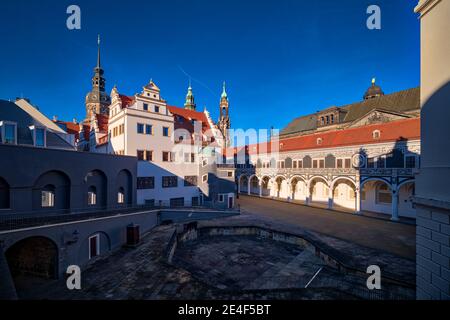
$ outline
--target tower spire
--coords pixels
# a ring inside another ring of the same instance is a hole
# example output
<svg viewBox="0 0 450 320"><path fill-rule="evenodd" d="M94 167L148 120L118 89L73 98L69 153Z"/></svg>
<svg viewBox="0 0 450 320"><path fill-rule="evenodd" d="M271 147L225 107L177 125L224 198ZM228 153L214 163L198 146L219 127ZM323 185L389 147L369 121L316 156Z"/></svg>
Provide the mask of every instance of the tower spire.
<svg viewBox="0 0 450 320"><path fill-rule="evenodd" d="M185 109L194 110L196 110L196 106L194 97L191 84L191 78L189 78L189 82L188 91L186 97L185 106L184 104Z"/></svg>
<svg viewBox="0 0 450 320"><path fill-rule="evenodd" d="M98 51L97 64L97 68L100 69L101 67L100 52L100 42L101 44L100 38L100 34L98 34L98 38L97 42L98 46Z"/></svg>
<svg viewBox="0 0 450 320"><path fill-rule="evenodd" d="M223 91L221 97L222 98L227 98L226 87L226 83L224 80L223 85Z"/></svg>

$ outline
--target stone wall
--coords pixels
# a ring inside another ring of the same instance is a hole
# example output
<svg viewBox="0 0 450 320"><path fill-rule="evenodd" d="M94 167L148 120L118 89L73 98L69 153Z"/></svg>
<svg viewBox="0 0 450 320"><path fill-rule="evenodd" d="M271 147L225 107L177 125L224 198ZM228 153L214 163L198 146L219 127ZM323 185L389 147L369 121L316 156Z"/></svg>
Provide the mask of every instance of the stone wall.
<svg viewBox="0 0 450 320"><path fill-rule="evenodd" d="M417 255L417 276L416 280L417 286L417 299L450 299L450 211L439 210L431 207L418 205L417 213L418 213L416 234L417 238L417 245L416 249Z"/></svg>

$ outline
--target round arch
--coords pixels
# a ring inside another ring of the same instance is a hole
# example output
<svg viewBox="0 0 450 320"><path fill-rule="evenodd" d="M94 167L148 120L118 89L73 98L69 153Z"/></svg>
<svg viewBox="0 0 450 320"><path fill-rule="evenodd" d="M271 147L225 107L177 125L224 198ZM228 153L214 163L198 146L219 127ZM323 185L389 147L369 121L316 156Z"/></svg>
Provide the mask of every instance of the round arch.
<svg viewBox="0 0 450 320"><path fill-rule="evenodd" d="M361 182L360 189L362 190L367 182L381 182L387 184L392 191L392 186L390 182L387 180L383 178L371 177L366 179L365 179L362 181Z"/></svg>
<svg viewBox="0 0 450 320"><path fill-rule="evenodd" d="M336 184L339 180L343 180L347 181L351 183L355 189L356 191L357 187L356 182L352 179L348 177L342 176L340 177L336 177L338 178L333 179L330 185L331 189L333 190Z"/></svg>
<svg viewBox="0 0 450 320"><path fill-rule="evenodd" d="M118 195L118 201L121 197L120 193L123 193L123 200L121 204L119 200L118 202L117 200L118 204L130 205L133 203L132 188L133 187L132 176L131 172L127 169L124 169L120 170L117 176L116 185L116 191Z"/></svg>
<svg viewBox="0 0 450 320"><path fill-rule="evenodd" d="M9 184L4 178L0 177L0 209L6 209L10 208L10 186Z"/></svg>
<svg viewBox="0 0 450 320"><path fill-rule="evenodd" d="M307 188L307 192L309 193L309 197L308 201L311 203L312 202L327 203L329 202L329 192L330 184L328 180L324 177L322 176L312 176L308 181Z"/></svg>
<svg viewBox="0 0 450 320"><path fill-rule="evenodd" d="M88 172L84 178L85 186L85 202L89 207L93 207L98 208L107 206L107 182L108 180L106 174L101 170L96 169ZM93 190L95 190L95 194L92 194Z"/></svg>
<svg viewBox="0 0 450 320"><path fill-rule="evenodd" d="M403 181L397 185L397 191L399 191L401 187L407 184L411 184L409 183L415 184L415 179L409 179L404 181Z"/></svg>
<svg viewBox="0 0 450 320"><path fill-rule="evenodd" d="M297 175L295 175L290 178L289 183L291 186L291 191L292 195L291 196L293 200L297 200L306 201L307 194L306 189L308 184L305 178L301 176ZM293 183L296 182L295 184Z"/></svg>
<svg viewBox="0 0 450 320"><path fill-rule="evenodd" d="M57 170L51 170L42 174L35 180L32 192L32 206L33 210L66 210L70 208L71 181L69 177L65 172Z"/></svg>
<svg viewBox="0 0 450 320"><path fill-rule="evenodd" d="M30 289L30 282L33 286L36 281L19 281L20 278L27 277L45 279L49 280L58 278L58 246L52 239L44 236L30 236L22 239L16 242L7 249L5 253L6 260L17 291L20 297L20 293ZM36 283L40 283L43 281L39 281ZM26 282L26 286L22 286Z"/></svg>
<svg viewBox="0 0 450 320"><path fill-rule="evenodd" d="M255 175L251 175L248 181L248 190L249 190L251 194L258 195L259 195L260 189L259 191L260 186L260 182L259 178ZM255 182L256 180L256 184Z"/></svg>

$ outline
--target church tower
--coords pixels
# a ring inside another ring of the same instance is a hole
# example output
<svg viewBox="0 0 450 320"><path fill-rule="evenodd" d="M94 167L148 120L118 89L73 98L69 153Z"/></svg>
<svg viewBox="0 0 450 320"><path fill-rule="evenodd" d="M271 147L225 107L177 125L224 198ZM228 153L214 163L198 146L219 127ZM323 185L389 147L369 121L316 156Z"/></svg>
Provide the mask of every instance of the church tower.
<svg viewBox="0 0 450 320"><path fill-rule="evenodd" d="M188 90L186 97L186 102L185 100L184 108L190 110L196 110L196 106L192 89L191 84L190 80Z"/></svg>
<svg viewBox="0 0 450 320"><path fill-rule="evenodd" d="M108 114L108 107L111 103L111 100L109 96L105 91L105 79L103 76L104 72L101 67L100 50L100 36L98 36L98 47L97 64L94 70L94 75L92 79L92 89L87 95L85 100L86 112L86 117L84 122L89 122L91 118L92 114Z"/></svg>
<svg viewBox="0 0 450 320"><path fill-rule="evenodd" d="M226 91L226 86L224 81L223 86L223 90L220 101L220 115L219 119L218 126L224 138L224 147L229 147L230 143L229 130L231 126L231 124L229 114L229 104L228 97Z"/></svg>

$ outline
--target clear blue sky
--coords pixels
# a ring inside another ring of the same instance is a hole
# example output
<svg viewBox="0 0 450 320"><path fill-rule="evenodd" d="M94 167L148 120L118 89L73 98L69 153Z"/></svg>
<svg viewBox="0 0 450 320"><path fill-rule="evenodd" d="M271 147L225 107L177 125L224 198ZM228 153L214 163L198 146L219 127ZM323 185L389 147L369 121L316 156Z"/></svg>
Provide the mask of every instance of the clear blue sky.
<svg viewBox="0 0 450 320"><path fill-rule="evenodd" d="M416 0L319 0L315 1L289 0L147 0L109 1L59 0L30 1L20 0L1 0L0 5L0 99L12 99L22 95L31 99L46 115L68 120L84 118L84 99L91 86L92 71L96 61L96 39L99 32L102 38L102 64L105 70L107 93L116 83L120 92L131 95L137 92L152 78L161 89L162 96L172 105L183 106L188 79L180 67L194 78L193 87L198 109L208 108L215 120L218 116L218 106L223 79L227 82L233 128L282 128L295 117L334 105L340 105L360 101L373 76L386 93L419 86L419 21L413 11ZM79 4L82 12L82 30L70 32L66 27L66 7L71 4ZM382 29L373 31L366 29L366 10L369 4L378 4L382 11Z"/></svg>

